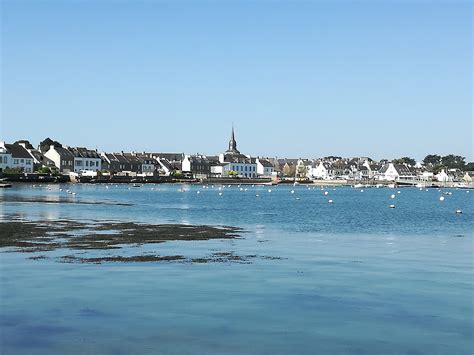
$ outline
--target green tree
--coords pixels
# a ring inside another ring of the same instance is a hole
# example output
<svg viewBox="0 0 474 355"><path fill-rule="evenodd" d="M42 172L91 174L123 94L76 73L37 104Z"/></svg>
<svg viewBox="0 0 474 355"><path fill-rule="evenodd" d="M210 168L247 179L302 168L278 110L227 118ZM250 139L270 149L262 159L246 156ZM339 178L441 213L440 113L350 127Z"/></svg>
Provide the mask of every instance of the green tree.
<svg viewBox="0 0 474 355"><path fill-rule="evenodd" d="M441 159L441 163L447 167L449 169L463 169L466 163L465 162L465 157L464 157L451 154L450 155L444 156Z"/></svg>
<svg viewBox="0 0 474 355"><path fill-rule="evenodd" d="M416 161L412 158L408 157L401 157L403 158L395 159L392 162L392 163L397 164L407 164L411 166L412 166L416 165Z"/></svg>
<svg viewBox="0 0 474 355"><path fill-rule="evenodd" d="M464 167L464 171L474 171L474 162L471 162L467 163Z"/></svg>
<svg viewBox="0 0 474 355"><path fill-rule="evenodd" d="M36 171L39 173L45 174L49 174L51 173L51 169L48 167L43 166L43 167L40 168Z"/></svg>
<svg viewBox="0 0 474 355"><path fill-rule="evenodd" d="M228 174L230 177L234 177L238 175L238 173L236 171L232 170L231 169L228 173Z"/></svg>
<svg viewBox="0 0 474 355"><path fill-rule="evenodd" d="M435 155L427 155L423 160L423 164L426 166L430 165L433 166L439 165L441 162L441 156L439 155L433 154Z"/></svg>

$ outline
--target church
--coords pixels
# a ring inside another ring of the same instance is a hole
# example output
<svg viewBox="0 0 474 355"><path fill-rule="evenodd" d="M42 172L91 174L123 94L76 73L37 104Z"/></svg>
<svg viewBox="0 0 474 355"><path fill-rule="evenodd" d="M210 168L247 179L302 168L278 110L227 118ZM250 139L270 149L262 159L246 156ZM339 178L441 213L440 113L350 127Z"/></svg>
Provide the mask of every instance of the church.
<svg viewBox="0 0 474 355"><path fill-rule="evenodd" d="M219 154L219 161L222 167L222 176L228 176L234 174L240 177L247 178L257 178L257 166L256 159L248 155L241 154L237 147L237 142L236 142L234 129L232 126L231 136L229 142L228 149L223 153Z"/></svg>

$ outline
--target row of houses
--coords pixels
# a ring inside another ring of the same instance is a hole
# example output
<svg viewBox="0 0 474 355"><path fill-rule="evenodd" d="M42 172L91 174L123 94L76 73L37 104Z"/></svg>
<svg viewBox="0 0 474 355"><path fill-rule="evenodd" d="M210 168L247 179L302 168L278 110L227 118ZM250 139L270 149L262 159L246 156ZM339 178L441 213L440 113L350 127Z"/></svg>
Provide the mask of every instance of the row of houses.
<svg viewBox="0 0 474 355"><path fill-rule="evenodd" d="M436 175L420 164L413 166L406 164L398 164L384 160L377 162L367 157L348 158L336 157L329 157L317 159L298 159L262 157L254 157L241 153L238 148L233 127L227 150L219 155L210 156L200 154L129 152L108 153L86 148L64 146L58 142L47 139L36 149L26 140L8 144L0 141L0 169L18 168L25 172L32 172L44 167L63 173L74 173L82 175L95 175L99 172L117 175L173 175L178 174L199 179L228 177L319 180L393 181L413 180L430 181L471 181L473 175L454 170L442 171Z"/></svg>

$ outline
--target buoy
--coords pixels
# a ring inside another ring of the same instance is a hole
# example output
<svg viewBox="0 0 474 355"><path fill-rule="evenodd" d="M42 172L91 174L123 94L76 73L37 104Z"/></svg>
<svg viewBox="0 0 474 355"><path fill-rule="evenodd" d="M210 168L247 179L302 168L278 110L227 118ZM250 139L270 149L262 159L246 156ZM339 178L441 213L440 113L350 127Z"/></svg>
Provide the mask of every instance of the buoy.
<svg viewBox="0 0 474 355"><path fill-rule="evenodd" d="M291 194L294 194L295 191L293 190L291 190Z"/></svg>
<svg viewBox="0 0 474 355"><path fill-rule="evenodd" d="M393 193L390 197L392 199L394 199L396 197Z"/></svg>
<svg viewBox="0 0 474 355"><path fill-rule="evenodd" d="M362 188L360 191L361 193L365 191L363 190Z"/></svg>
<svg viewBox="0 0 474 355"><path fill-rule="evenodd" d="M272 189L268 189L268 192L272 192Z"/></svg>
<svg viewBox="0 0 474 355"><path fill-rule="evenodd" d="M241 188L240 187L240 191L243 191L245 189Z"/></svg>
<svg viewBox="0 0 474 355"><path fill-rule="evenodd" d="M200 191L197 191L197 194L200 194Z"/></svg>
<svg viewBox="0 0 474 355"><path fill-rule="evenodd" d="M246 189L245 187L244 191L248 191L247 187Z"/></svg>
<svg viewBox="0 0 474 355"><path fill-rule="evenodd" d="M219 196L222 196L222 192L219 192Z"/></svg>
<svg viewBox="0 0 474 355"><path fill-rule="evenodd" d="M259 197L259 194L256 194L256 197Z"/></svg>
<svg viewBox="0 0 474 355"><path fill-rule="evenodd" d="M73 191L72 195L76 195L75 191L74 193Z"/></svg>
<svg viewBox="0 0 474 355"><path fill-rule="evenodd" d="M333 203L333 200L331 199L327 201L329 202L327 203Z"/></svg>
<svg viewBox="0 0 474 355"><path fill-rule="evenodd" d="M401 192L402 191L397 191L397 194L400 194Z"/></svg>
<svg viewBox="0 0 474 355"><path fill-rule="evenodd" d="M296 197L296 200L300 200L300 198L298 197Z"/></svg>
<svg viewBox="0 0 474 355"><path fill-rule="evenodd" d="M442 196L438 199L441 201L444 201L445 197L444 199L444 196Z"/></svg>
<svg viewBox="0 0 474 355"><path fill-rule="evenodd" d="M328 195L328 191L326 191L325 190L324 195Z"/></svg>
<svg viewBox="0 0 474 355"><path fill-rule="evenodd" d="M456 214L462 214L462 210L458 209L457 211L456 209Z"/></svg>
<svg viewBox="0 0 474 355"><path fill-rule="evenodd" d="M424 189L420 187L419 190L422 191Z"/></svg>
<svg viewBox="0 0 474 355"><path fill-rule="evenodd" d="M395 205L392 204L388 206L390 207L388 208L393 208L391 209L395 208Z"/></svg>

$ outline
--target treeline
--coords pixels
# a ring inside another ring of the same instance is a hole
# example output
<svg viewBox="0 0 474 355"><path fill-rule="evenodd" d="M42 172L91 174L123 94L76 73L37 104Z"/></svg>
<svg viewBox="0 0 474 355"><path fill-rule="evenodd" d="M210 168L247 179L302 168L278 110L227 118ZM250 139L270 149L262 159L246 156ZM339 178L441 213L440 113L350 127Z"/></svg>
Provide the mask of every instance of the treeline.
<svg viewBox="0 0 474 355"><path fill-rule="evenodd" d="M444 169L458 169L464 171L474 171L474 162L465 163L465 157L457 155L450 154L445 156L441 156L436 154L432 154L426 156L423 160L424 166L432 169L436 173ZM411 166L415 166L416 162L413 158L407 157L403 157L398 159L393 160L392 162L401 164L405 163Z"/></svg>

